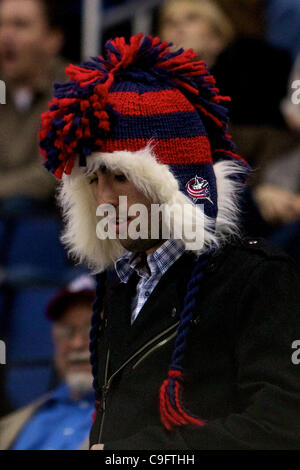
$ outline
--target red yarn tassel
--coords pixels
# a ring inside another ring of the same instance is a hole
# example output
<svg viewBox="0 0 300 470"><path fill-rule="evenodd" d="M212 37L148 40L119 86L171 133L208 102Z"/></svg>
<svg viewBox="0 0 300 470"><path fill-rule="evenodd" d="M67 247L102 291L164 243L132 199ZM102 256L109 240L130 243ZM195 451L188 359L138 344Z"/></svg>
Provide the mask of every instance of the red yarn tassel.
<svg viewBox="0 0 300 470"><path fill-rule="evenodd" d="M183 426L189 424L200 426L204 426L206 421L190 416L183 408L181 403L182 389L183 391L182 383L183 381L182 376L182 372L172 370L168 372L168 378L163 383L160 389L160 410L161 420L165 428L170 431L174 429L177 426ZM175 393L174 400L176 405L175 409L172 403L169 394L169 386L173 380L173 384Z"/></svg>
<svg viewBox="0 0 300 470"><path fill-rule="evenodd" d="M95 407L92 417L92 423L94 424L95 421L97 416L98 411L97 409L100 404L100 401L96 401L95 406Z"/></svg>
<svg viewBox="0 0 300 470"><path fill-rule="evenodd" d="M198 104L195 105L196 108L201 110L205 116L208 116L218 127L222 128L223 126L223 122L217 118L217 117L210 113L202 106Z"/></svg>

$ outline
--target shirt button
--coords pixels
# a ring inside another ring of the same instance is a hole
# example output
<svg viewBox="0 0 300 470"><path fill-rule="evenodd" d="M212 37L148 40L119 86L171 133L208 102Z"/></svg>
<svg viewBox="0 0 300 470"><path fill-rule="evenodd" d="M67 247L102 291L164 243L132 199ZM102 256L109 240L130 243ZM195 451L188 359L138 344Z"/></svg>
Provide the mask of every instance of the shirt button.
<svg viewBox="0 0 300 470"><path fill-rule="evenodd" d="M150 292L148 291L145 292L145 297L149 297L150 296Z"/></svg>

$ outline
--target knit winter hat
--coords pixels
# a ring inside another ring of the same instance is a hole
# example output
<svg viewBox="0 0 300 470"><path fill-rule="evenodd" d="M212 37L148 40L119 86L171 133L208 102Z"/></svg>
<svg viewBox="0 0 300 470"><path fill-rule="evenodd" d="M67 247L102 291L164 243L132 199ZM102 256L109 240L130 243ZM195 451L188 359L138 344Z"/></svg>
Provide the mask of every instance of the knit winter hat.
<svg viewBox="0 0 300 470"><path fill-rule="evenodd" d="M112 170L120 170L140 189L158 203L177 204L204 205L204 211L198 210L197 215L205 227L204 248L218 243L224 234L234 230L236 211L234 203L236 196L236 183L248 165L234 152L234 145L228 133L228 113L222 102L230 100L221 96L203 61L198 61L193 50L169 52L169 44L148 36L144 38L141 33L131 38L128 45L122 37L106 43L103 55L79 66L70 65L66 70L70 80L67 84L55 84L55 96L46 113L42 115L42 124L40 132L40 145L45 161L45 166L63 181L60 198L67 222L63 240L78 260L87 262L97 273L112 265L123 252L118 241L96 239L96 208L91 198L90 189L84 175L98 168L102 164Z"/></svg>

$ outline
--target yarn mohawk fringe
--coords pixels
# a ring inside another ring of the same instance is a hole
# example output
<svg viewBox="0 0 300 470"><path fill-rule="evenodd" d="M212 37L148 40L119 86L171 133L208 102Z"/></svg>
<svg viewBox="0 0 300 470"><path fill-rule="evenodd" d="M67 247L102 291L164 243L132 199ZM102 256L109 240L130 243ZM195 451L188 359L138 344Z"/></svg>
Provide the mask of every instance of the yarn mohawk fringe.
<svg viewBox="0 0 300 470"><path fill-rule="evenodd" d="M49 103L49 110L42 115L39 135L41 152L45 161L45 167L60 180L64 174L71 174L76 159L79 155L79 166L85 167L87 157L96 151L100 152L104 141L107 137L118 114L109 102L109 91L116 77L123 78L130 77L135 80L150 83L158 80L174 88L178 88L184 94L200 113L208 132L208 138L213 133L212 146L213 160L217 161L222 157L242 159L234 151L234 145L228 133L228 111L222 102L231 101L229 97L221 96L214 78L208 71L204 62L198 60L195 52L191 49L185 51L181 49L175 52L170 52L171 43L163 42L158 38L139 34L130 38L129 45L122 37L106 42L103 56L96 57L80 66L71 65L65 69L70 81L64 84L54 84L54 99Z"/></svg>

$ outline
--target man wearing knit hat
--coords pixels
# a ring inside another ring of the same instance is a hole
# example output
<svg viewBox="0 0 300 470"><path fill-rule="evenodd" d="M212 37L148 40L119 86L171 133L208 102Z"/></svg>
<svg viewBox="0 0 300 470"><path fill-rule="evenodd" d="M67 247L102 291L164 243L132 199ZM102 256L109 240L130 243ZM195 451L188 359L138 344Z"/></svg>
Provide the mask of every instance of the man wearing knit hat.
<svg viewBox="0 0 300 470"><path fill-rule="evenodd" d="M122 37L106 43L104 54L79 67L71 65L66 71L71 81L55 87L55 96L42 120L40 143L46 166L62 183L59 198L67 222L63 239L72 254L90 266L97 275L97 295L92 322L90 350L97 401L95 419L91 432L91 446L108 450L135 449L248 449L297 448L300 443L299 423L300 387L299 374L292 362L292 345L300 336L299 303L299 273L290 260L261 241L241 239L238 235L238 207L248 171L247 163L236 154L229 133L227 112L213 78L191 50L170 52L168 45L155 38L136 35L127 44Z"/></svg>

